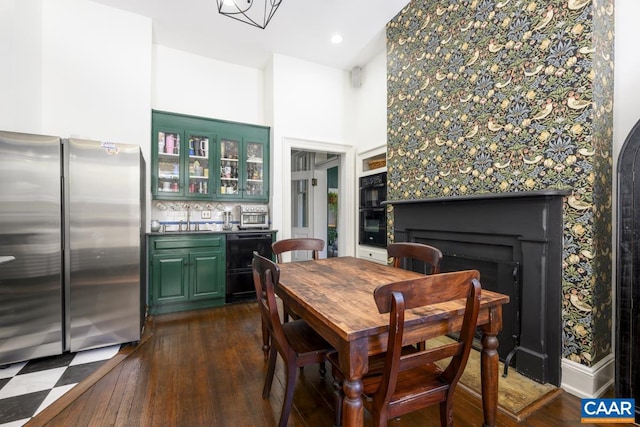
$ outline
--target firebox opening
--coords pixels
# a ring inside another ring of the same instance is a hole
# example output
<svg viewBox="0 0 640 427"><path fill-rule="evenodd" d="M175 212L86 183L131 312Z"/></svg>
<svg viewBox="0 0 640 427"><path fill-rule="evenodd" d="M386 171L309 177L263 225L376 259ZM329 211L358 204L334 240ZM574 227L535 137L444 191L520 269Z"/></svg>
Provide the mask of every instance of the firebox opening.
<svg viewBox="0 0 640 427"><path fill-rule="evenodd" d="M468 241L473 238L477 240L482 237L477 235L469 236L464 240L464 236L457 234L452 240L444 240L436 238L420 237L414 237L413 241L438 247L443 253L443 259L441 263L441 272L447 272L471 269L480 270L480 280L483 289L489 290L505 294L510 297L510 303L503 306L503 329L498 335L499 346L498 350L500 361L505 362L508 356L519 343L520 327L520 265L521 251L517 249L517 238L504 236L502 240L509 240L516 246ZM481 347L480 343L481 333L477 332L474 346L478 351ZM511 365L516 367L517 358L510 358ZM425 234L424 230L417 234Z"/></svg>

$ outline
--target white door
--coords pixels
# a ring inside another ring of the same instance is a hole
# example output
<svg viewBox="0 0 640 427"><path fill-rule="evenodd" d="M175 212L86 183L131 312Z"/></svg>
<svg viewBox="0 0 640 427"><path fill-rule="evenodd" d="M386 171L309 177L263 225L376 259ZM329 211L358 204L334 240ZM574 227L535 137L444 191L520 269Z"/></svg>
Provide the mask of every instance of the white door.
<svg viewBox="0 0 640 427"><path fill-rule="evenodd" d="M312 171L303 171L299 172L292 172L291 179L291 197L292 219L292 238L310 238L314 236L313 223L313 186L311 185L312 175ZM311 259L311 255L309 251L294 251L291 255L291 261L299 261Z"/></svg>

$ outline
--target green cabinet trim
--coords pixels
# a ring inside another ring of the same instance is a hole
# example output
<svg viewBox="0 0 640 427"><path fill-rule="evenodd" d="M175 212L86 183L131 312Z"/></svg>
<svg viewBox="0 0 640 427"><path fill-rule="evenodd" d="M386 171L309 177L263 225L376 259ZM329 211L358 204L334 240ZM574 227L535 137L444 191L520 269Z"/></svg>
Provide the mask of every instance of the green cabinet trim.
<svg viewBox="0 0 640 427"><path fill-rule="evenodd" d="M259 202L269 202L269 175L270 127L260 126L153 110L152 115L152 144L151 181L153 198L160 200L189 200L238 201L249 200Z"/></svg>
<svg viewBox="0 0 640 427"><path fill-rule="evenodd" d="M202 236L202 238L195 239L192 237L179 237L154 238L153 244L153 248L157 250L160 249L176 249L187 248L210 247L223 247L225 243L225 236L215 237Z"/></svg>
<svg viewBox="0 0 640 427"><path fill-rule="evenodd" d="M225 235L209 236L195 236L149 236L149 306L150 314L156 314L218 306L224 305L226 272Z"/></svg>

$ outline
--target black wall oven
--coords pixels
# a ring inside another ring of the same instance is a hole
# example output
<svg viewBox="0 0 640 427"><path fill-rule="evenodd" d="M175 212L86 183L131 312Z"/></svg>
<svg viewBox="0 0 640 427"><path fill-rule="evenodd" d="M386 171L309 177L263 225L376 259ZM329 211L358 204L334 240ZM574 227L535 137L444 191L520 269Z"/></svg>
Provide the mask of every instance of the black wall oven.
<svg viewBox="0 0 640 427"><path fill-rule="evenodd" d="M382 204L386 199L386 181L387 173L383 172L377 174L361 177L359 191L360 195L359 210L359 244L382 247L387 247L387 232L386 209Z"/></svg>

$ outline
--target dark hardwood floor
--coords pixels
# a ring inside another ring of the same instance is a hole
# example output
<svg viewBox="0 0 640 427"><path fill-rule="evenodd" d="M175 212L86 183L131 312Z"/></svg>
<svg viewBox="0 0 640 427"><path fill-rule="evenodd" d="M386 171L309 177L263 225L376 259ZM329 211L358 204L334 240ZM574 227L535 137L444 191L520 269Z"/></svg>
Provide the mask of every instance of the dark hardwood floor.
<svg viewBox="0 0 640 427"><path fill-rule="evenodd" d="M270 400L262 400L261 393L266 367L262 351L259 313L257 303L244 303L217 308L153 316L148 321L143 339L138 346L129 346L101 370L76 387L29 422L27 426L250 426L276 426L280 413L284 388L283 364L279 358ZM334 421L332 377L321 378L316 367L310 366L298 377L289 426L332 426ZM532 427L553 426L588 426L580 423L580 399L562 392L560 396L519 424L501 413L498 417L499 425ZM458 389L454 409L456 426L478 426L483 423L479 400ZM390 426L430 427L440 425L436 407L411 414L390 422ZM365 421L369 424L370 420L365 410Z"/></svg>

